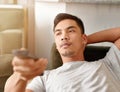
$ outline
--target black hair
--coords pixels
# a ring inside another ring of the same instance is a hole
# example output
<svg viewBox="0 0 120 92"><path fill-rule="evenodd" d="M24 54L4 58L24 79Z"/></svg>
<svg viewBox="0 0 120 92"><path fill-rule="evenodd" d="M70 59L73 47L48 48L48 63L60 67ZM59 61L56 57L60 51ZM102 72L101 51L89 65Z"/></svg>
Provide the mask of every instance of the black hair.
<svg viewBox="0 0 120 92"><path fill-rule="evenodd" d="M73 15L65 13L60 13L55 17L54 22L54 26L53 30L54 30L57 24L61 21L66 19L70 19L75 21L80 28L82 32L83 35L84 33L84 25L81 19Z"/></svg>

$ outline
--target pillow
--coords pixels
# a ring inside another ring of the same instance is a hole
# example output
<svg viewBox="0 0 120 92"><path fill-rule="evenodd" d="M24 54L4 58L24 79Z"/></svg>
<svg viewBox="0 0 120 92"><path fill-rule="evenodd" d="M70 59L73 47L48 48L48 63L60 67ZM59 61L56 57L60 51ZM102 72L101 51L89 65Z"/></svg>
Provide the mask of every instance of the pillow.
<svg viewBox="0 0 120 92"><path fill-rule="evenodd" d="M23 24L24 22L24 13L23 8L19 8L15 7L17 8L11 8L13 7L6 8L7 5L3 5L5 6L0 7L0 31L7 29L11 29L20 28L24 26ZM11 4L10 6L12 6Z"/></svg>
<svg viewBox="0 0 120 92"><path fill-rule="evenodd" d="M14 49L18 49L22 47L22 39L23 41L22 37L23 39L22 34L23 30L21 29L6 29L8 30L1 31L0 34L0 54L11 54L11 51Z"/></svg>
<svg viewBox="0 0 120 92"><path fill-rule="evenodd" d="M13 71L12 72L12 67L11 62L13 58L13 55L11 54L7 54L3 55L0 55L0 77L9 76L11 75Z"/></svg>
<svg viewBox="0 0 120 92"><path fill-rule="evenodd" d="M49 61L48 68L46 69L51 69L49 70L54 69L62 65L63 63L60 55L57 49L56 48L56 44L54 42L51 49L50 59L50 63Z"/></svg>

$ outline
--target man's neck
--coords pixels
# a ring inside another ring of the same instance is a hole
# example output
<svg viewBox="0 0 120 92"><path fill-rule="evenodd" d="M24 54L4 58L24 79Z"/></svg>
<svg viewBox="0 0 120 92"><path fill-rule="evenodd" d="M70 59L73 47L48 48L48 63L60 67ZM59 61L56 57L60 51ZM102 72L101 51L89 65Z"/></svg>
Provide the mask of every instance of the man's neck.
<svg viewBox="0 0 120 92"><path fill-rule="evenodd" d="M64 63L71 62L75 61L73 62L80 61L84 61L84 59L85 61L84 56L80 56L82 57L62 57L63 64Z"/></svg>

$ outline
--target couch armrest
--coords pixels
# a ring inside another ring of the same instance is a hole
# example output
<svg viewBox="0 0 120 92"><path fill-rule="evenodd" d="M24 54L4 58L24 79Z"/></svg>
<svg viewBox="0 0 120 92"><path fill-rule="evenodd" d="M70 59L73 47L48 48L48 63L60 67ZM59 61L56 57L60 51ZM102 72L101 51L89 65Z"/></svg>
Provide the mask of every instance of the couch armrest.
<svg viewBox="0 0 120 92"><path fill-rule="evenodd" d="M13 58L13 55L11 54L6 54L4 55L0 55L0 77L3 76L1 77L6 76L8 76L12 74L12 66L11 62Z"/></svg>
<svg viewBox="0 0 120 92"><path fill-rule="evenodd" d="M13 55L11 54L6 54L4 55L0 55L0 92L4 92L3 89L4 91L4 86L7 79L13 72L11 62L13 58Z"/></svg>

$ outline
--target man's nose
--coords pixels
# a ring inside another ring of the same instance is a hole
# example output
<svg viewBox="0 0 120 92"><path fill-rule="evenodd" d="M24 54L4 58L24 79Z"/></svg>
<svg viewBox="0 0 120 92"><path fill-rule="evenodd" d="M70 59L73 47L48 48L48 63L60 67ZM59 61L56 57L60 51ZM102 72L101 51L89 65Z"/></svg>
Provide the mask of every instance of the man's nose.
<svg viewBox="0 0 120 92"><path fill-rule="evenodd" d="M69 35L67 33L63 33L61 39L62 40L68 40L69 39Z"/></svg>

